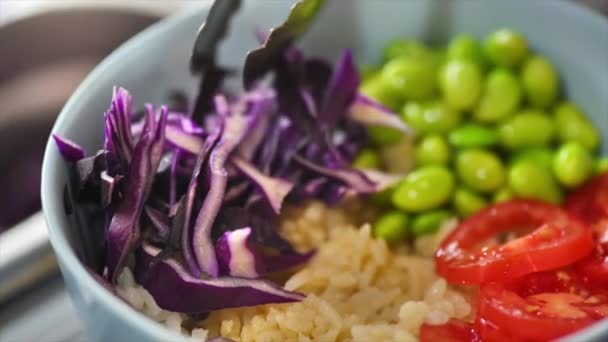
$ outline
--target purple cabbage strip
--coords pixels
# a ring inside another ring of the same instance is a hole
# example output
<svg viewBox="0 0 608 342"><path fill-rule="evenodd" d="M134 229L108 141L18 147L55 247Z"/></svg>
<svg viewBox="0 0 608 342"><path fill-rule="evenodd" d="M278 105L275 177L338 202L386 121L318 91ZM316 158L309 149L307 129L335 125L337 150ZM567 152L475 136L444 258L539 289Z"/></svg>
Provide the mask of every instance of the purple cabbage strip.
<svg viewBox="0 0 608 342"><path fill-rule="evenodd" d="M112 125L112 123L109 119L109 114L108 113L104 113L104 149L108 151L114 158L117 154L116 150L113 142L115 138L113 135L114 129Z"/></svg>
<svg viewBox="0 0 608 342"><path fill-rule="evenodd" d="M388 108L368 97L359 93L350 107L348 114L351 120L358 122L367 126L381 126L393 128L410 135L413 131L400 119L398 115Z"/></svg>
<svg viewBox="0 0 608 342"><path fill-rule="evenodd" d="M350 187L359 193L371 193L375 192L376 187L373 181L370 180L366 175L359 171L351 168L330 169L305 159L298 155L294 155L294 160L301 165L313 172L319 175L331 178L342 182Z"/></svg>
<svg viewBox="0 0 608 342"><path fill-rule="evenodd" d="M198 214L194 225L192 247L199 267L201 271L214 276L218 276L218 267L212 240L211 239L211 232L214 221L222 205L227 183L227 173L225 165L230 154L236 147L244 136L247 126L247 120L243 113L234 110L225 120L224 129L219 141L209 156L209 190Z"/></svg>
<svg viewBox="0 0 608 342"><path fill-rule="evenodd" d="M320 194L323 189L323 187L327 184L328 180L324 177L319 177L313 179L309 181L302 187L301 188L303 192L304 196L311 198L315 197Z"/></svg>
<svg viewBox="0 0 608 342"><path fill-rule="evenodd" d="M199 177L202 167L208 159L209 154L216 144L222 133L223 127L218 124L206 139L204 148L200 151L187 189L182 207L182 213L178 212L179 220L176 220L175 224L181 224L181 240L182 254L187 265L191 273L197 277L201 275L201 270L194 254L191 236L191 229L190 225L192 213L194 209L194 203L198 188Z"/></svg>
<svg viewBox="0 0 608 342"><path fill-rule="evenodd" d="M262 262L262 257L252 244L250 240L252 232L251 226L230 231L225 232L217 241L215 245L215 249L220 270L222 275L254 279L262 276L265 272L265 268Z"/></svg>
<svg viewBox="0 0 608 342"><path fill-rule="evenodd" d="M204 129L198 125L184 114L177 114L173 114L178 116L176 117L179 118L179 122L181 127L184 132L195 135L200 135L204 134Z"/></svg>
<svg viewBox="0 0 608 342"><path fill-rule="evenodd" d="M309 91L301 87L300 92L300 97L307 111L312 114L312 116L318 118L318 112L317 105L313 96Z"/></svg>
<svg viewBox="0 0 608 342"><path fill-rule="evenodd" d="M230 109L226 96L225 96L221 94L217 94L214 98L214 102L215 110L216 114L221 117L225 117L229 115Z"/></svg>
<svg viewBox="0 0 608 342"><path fill-rule="evenodd" d="M166 106L161 106L160 111L160 117L155 127L154 140L153 140L150 152L150 161L152 173L157 171L164 152L164 146L166 138L167 124L167 117L168 111ZM147 188L148 192L151 188L154 178L150 178L150 183Z"/></svg>
<svg viewBox="0 0 608 342"><path fill-rule="evenodd" d="M234 201L242 198L250 187L250 184L248 180L244 180L240 182L233 185L230 185L227 189L224 198L224 203L226 203Z"/></svg>
<svg viewBox="0 0 608 342"><path fill-rule="evenodd" d="M57 146L60 153L65 160L72 163L76 162L81 159L82 159L86 156L86 152L81 146L70 140L59 136L54 133L52 136Z"/></svg>
<svg viewBox="0 0 608 342"><path fill-rule="evenodd" d="M180 161L181 153L179 149L174 149L173 152L169 174L169 206L172 207L176 203L177 197L177 169Z"/></svg>
<svg viewBox="0 0 608 342"><path fill-rule="evenodd" d="M166 240L169 236L171 228L170 229L168 216L160 211L149 206L145 206L144 211L155 229L157 234L162 240Z"/></svg>
<svg viewBox="0 0 608 342"><path fill-rule="evenodd" d="M145 288L154 298L159 307L166 310L185 313L202 313L221 309L275 303L281 303L296 302L301 300L305 297L298 293L287 291L269 281L253 279L246 279L234 277L223 277L208 279L202 279L192 276L174 259L163 259L152 265L151 263L161 250L144 243L137 251L135 274L137 282Z"/></svg>
<svg viewBox="0 0 608 342"><path fill-rule="evenodd" d="M265 265L267 273L279 272L284 271L290 269L294 267L300 266L307 262L315 255L315 251L311 251L301 254L297 253L293 253L277 255L263 255L263 264Z"/></svg>
<svg viewBox="0 0 608 342"><path fill-rule="evenodd" d="M342 54L337 63L325 95L321 111L319 115L319 120L321 124L331 129L342 119L356 96L360 81L358 72L354 63L352 54L349 49L344 49Z"/></svg>
<svg viewBox="0 0 608 342"><path fill-rule="evenodd" d="M169 112L167 119L167 125L175 127L182 130L184 132L192 135L196 135L200 136L204 134L205 130L191 119L183 113L173 112ZM137 137L140 135L143 129L144 123L145 120L138 120L140 121L133 122L131 126L131 130L132 136ZM158 118L160 113L156 114L154 115Z"/></svg>
<svg viewBox="0 0 608 342"><path fill-rule="evenodd" d="M157 166L160 160L160 152L164 143L164 132L166 125L166 109L155 128L153 123L147 125L135 148L127 179L127 187L123 198L112 218L107 233L107 259L108 275L114 283L125 262L126 258L132 250L140 235L140 218L143 207L151 188Z"/></svg>
<svg viewBox="0 0 608 342"><path fill-rule="evenodd" d="M150 169L150 165L148 153L153 137L151 132L147 132L141 137L134 150L134 157L132 161L127 179L127 185L125 196L118 207L111 220L107 234L107 257L106 263L109 277L113 283L118 275L121 270L127 256L131 251L140 233L140 225L139 221L141 212L143 208L148 180L152 173Z"/></svg>
<svg viewBox="0 0 608 342"><path fill-rule="evenodd" d="M253 165L242 159L237 157L232 157L231 160L232 164L246 177L254 183L256 187L264 197L277 215L279 214L284 200L292 189L294 184L283 179L270 177L265 175L258 170Z"/></svg>
<svg viewBox="0 0 608 342"><path fill-rule="evenodd" d="M132 117L131 107L132 99L130 94L124 89L120 87L114 87L112 100L110 108L106 113L107 120L110 120L111 126L113 130L113 138L112 143L118 150L117 152L121 159L122 157L127 164L131 161L133 150L133 146L131 130L131 115Z"/></svg>
<svg viewBox="0 0 608 342"><path fill-rule="evenodd" d="M105 170L100 173L101 186L100 197L100 204L102 208L107 208L111 204L114 192L114 189L116 185L116 179L108 174L106 170Z"/></svg>
<svg viewBox="0 0 608 342"><path fill-rule="evenodd" d="M202 150L204 142L199 136L187 133L179 127L173 126L167 126L166 135L167 143L171 146L182 151L188 152L193 155L196 155Z"/></svg>
<svg viewBox="0 0 608 342"><path fill-rule="evenodd" d="M102 171L108 171L107 154L105 151L101 150L94 156L83 158L75 162L75 166L76 172L78 176L79 185L81 188L91 183L98 183L98 180Z"/></svg>
<svg viewBox="0 0 608 342"><path fill-rule="evenodd" d="M253 102L251 108L247 114L249 118L250 122L247 132L238 148L238 154L246 160L252 160L255 152L266 137L268 133L268 129L272 118L272 114L271 110L273 109L276 96L274 90L263 88L259 90L245 94L248 101Z"/></svg>
<svg viewBox="0 0 608 342"><path fill-rule="evenodd" d="M402 174L391 174L376 170L368 169L360 170L366 177L376 184L376 192L379 192L391 187L396 184L403 179L404 175Z"/></svg>
<svg viewBox="0 0 608 342"><path fill-rule="evenodd" d="M324 59L312 57L314 58L309 58L304 61L304 70L302 83L304 88L312 95L317 108L321 108L325 95L325 93L332 77L332 66Z"/></svg>

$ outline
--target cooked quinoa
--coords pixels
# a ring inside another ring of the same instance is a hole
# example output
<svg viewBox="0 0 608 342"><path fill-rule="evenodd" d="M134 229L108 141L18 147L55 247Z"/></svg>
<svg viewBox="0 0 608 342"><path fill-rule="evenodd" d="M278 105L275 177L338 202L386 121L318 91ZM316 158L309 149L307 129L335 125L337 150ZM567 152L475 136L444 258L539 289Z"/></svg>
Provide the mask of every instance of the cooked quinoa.
<svg viewBox="0 0 608 342"><path fill-rule="evenodd" d="M384 240L375 239L371 236L369 224L355 225L373 214L357 203L342 208L328 208L322 203L314 202L302 207L287 210L281 224L283 235L299 250L317 249L317 254L309 263L287 278L284 288L306 294L306 299L298 303L276 304L216 311L203 320L193 323L184 315L161 310L146 290L136 284L130 271L126 268L119 279L118 292L137 309L173 330L192 336L195 340L204 340L209 337L222 336L239 341L416 341L420 326L424 321L434 324L443 324L450 318L468 318L471 314L471 307L465 295L449 287L444 280L435 276L432 255L441 238L456 224L452 221L444 225L437 234L419 238L412 247L389 248Z"/></svg>

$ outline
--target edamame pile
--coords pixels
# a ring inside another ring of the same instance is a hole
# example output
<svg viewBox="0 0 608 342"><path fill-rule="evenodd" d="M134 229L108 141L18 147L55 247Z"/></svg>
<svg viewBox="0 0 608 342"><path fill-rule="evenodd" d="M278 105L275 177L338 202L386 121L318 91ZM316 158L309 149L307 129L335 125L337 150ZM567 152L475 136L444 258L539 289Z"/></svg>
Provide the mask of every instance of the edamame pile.
<svg viewBox="0 0 608 342"><path fill-rule="evenodd" d="M366 67L361 88L362 92L398 112L403 120L417 133L414 139L388 128L375 128L369 131L374 146L363 151L355 160L355 167L380 168L395 172L407 172L399 185L376 197L374 202L383 206L384 214L374 223L374 235L391 243L436 231L443 221L454 216L467 217L491 203L517 198L533 198L556 204L561 202L566 192L581 185L593 175L608 170L608 158L596 158L600 140L599 132L587 118L580 107L564 98L556 69L549 59L532 50L523 34L509 29L500 29L488 35L483 42L468 34L454 37L445 48L432 48L418 41L398 39L386 44L381 65Z"/></svg>

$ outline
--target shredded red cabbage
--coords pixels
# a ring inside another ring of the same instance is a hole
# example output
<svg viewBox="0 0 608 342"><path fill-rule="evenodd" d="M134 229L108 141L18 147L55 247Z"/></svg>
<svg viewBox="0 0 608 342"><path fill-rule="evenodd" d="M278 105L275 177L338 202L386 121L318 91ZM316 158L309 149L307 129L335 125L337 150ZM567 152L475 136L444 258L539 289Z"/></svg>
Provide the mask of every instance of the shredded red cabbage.
<svg viewBox="0 0 608 342"><path fill-rule="evenodd" d="M179 262L173 258L157 259L161 251L151 245L145 244L136 252L135 278L152 295L159 306L167 310L188 313L202 313L221 309L272 303L283 303L299 301L303 299L303 295L285 290L270 281L232 277L198 278L187 272Z"/></svg>
<svg viewBox="0 0 608 342"><path fill-rule="evenodd" d="M359 79L350 50L344 50L334 69L323 59L305 57L301 50L291 47L277 63L272 88L261 83L237 97L218 94L208 100L215 107L198 119L172 108L146 105L142 114L133 112L131 95L123 88L114 88L110 108L104 113L104 146L95 156L87 157L83 149L69 140L54 136L58 148L65 160L73 164L73 189L75 205L93 205L95 214L90 218L104 223L105 249L104 269L99 272L113 283L125 265L135 270L137 281L149 291L162 309L187 313L202 313L225 308L302 300L302 295L283 290L279 286L259 278L271 273L302 265L314 255L314 250L300 255L277 231L278 218L284 203L296 204L303 200L315 198L330 204L337 203L349 194L365 194L379 191L396 182L397 176L350 167L353 158L367 142L365 125L382 125L408 131L395 114L370 99L358 94Z"/></svg>

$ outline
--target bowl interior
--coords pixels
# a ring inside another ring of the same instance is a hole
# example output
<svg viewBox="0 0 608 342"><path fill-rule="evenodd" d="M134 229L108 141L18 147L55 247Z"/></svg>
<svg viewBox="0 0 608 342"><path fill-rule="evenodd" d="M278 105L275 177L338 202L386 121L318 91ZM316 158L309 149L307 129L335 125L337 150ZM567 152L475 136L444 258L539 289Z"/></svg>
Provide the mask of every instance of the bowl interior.
<svg viewBox="0 0 608 342"><path fill-rule="evenodd" d="M352 47L358 62L373 62L378 59L381 48L387 41L396 37L412 37L432 42L443 42L456 34L466 32L482 37L499 27L506 26L523 32L528 38L534 50L548 57L557 67L562 77L563 88L568 97L581 105L605 137L608 137L608 95L608 23L604 18L563 1L492 0L480 1L459 0L455 1L393 0L354 0L350 1L331 1L316 23L303 39L301 43L307 53L324 56L333 59L343 47ZM119 85L132 91L137 107L145 101L162 103L170 90L181 89L193 95L196 83L189 74L187 66L193 36L204 18L206 10L173 18L154 27L123 46L96 69L79 88L63 110L54 128L54 132L83 144L91 154L101 145L103 134L103 113L109 104L112 86ZM62 196L67 170L53 144L48 144L43 169L42 199L49 226L51 239L70 289L70 281L86 282L90 298L104 301L115 314L154 335L165 331L136 314L93 282L77 259L74 252L82 246L62 206ZM245 1L238 15L233 21L229 36L219 51L218 58L225 65L235 67L241 65L246 51L257 46L253 30L270 28L280 22L289 9L289 1ZM605 138L603 148L606 153L608 146ZM230 84L236 88L240 82L236 81Z"/></svg>

